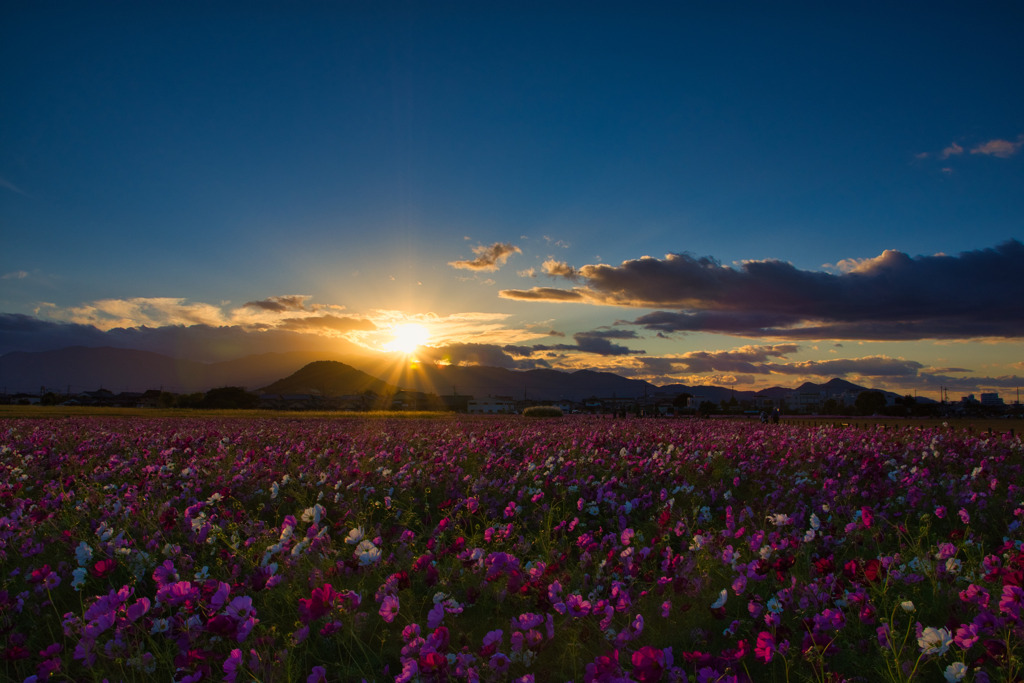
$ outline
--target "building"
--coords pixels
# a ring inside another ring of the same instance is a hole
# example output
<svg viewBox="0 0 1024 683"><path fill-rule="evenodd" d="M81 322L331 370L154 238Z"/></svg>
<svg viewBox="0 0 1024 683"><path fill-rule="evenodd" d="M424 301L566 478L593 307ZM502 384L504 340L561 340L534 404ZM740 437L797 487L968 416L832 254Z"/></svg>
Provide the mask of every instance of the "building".
<svg viewBox="0 0 1024 683"><path fill-rule="evenodd" d="M515 402L511 397L500 396L498 397L489 397L481 399L472 399L467 402L467 411L471 414L512 414L516 413Z"/></svg>

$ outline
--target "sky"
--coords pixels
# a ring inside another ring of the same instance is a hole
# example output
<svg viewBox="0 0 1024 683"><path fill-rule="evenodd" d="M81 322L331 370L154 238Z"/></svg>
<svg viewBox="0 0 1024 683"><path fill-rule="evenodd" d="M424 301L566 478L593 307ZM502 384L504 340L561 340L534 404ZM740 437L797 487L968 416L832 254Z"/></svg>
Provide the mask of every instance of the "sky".
<svg viewBox="0 0 1024 683"><path fill-rule="evenodd" d="M1024 375L1024 50L1024 3L616 2L61 2L9 0L0 14L0 354L84 345L141 348L207 362L276 349L407 355L420 362L477 363L513 368L596 369L655 382L757 389L840 377L863 385L935 398L987 391L1013 399Z"/></svg>

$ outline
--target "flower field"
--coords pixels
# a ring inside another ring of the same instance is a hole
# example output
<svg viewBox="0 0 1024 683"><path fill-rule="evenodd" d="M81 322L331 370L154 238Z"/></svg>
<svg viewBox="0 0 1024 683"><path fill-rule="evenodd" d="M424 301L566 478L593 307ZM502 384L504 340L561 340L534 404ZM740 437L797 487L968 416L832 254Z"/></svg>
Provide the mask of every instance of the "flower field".
<svg viewBox="0 0 1024 683"><path fill-rule="evenodd" d="M527 419L516 417L409 419L82 418L0 419L0 680L17 681L650 681L1024 681L1024 554L1020 524L1024 509L1024 447L1019 437L974 435L942 428L859 429L702 420Z"/></svg>

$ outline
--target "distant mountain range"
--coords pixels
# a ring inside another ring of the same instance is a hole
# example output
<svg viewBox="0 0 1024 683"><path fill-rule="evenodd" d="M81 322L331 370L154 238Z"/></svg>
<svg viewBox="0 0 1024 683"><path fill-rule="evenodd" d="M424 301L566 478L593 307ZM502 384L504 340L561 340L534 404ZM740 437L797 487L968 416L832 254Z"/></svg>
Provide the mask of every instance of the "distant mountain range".
<svg viewBox="0 0 1024 683"><path fill-rule="evenodd" d="M794 392L825 393L825 395L854 394L867 389L838 378L822 384L807 383L796 388L775 387L754 392L714 386L655 385L645 381L625 378L613 373L582 370L572 372L544 369L520 371L488 366L390 365L386 362L364 363L362 370L347 364L344 357L329 358L320 352L266 353L218 363L202 363L139 350L82 346L41 352L13 352L0 356L0 393L38 393L42 387L50 391L75 393L103 388L115 392L160 389L177 393L193 393L226 386L239 386L262 393L289 394L353 395L369 390L382 395L401 389L445 395L456 394L475 397L506 396L517 399L582 401L587 398L675 396L684 392L715 403L733 398L740 400L756 397L787 398Z"/></svg>
<svg viewBox="0 0 1024 683"><path fill-rule="evenodd" d="M107 347L88 347L76 346L58 350L34 352L11 352L0 356L0 391L8 393L38 393L41 387L54 391L76 393L104 388L117 393L124 391L142 392L151 389L161 389L176 393L193 393L224 386L263 387L312 362L326 359L337 360L321 352L295 352L258 354L219 363L205 363L175 358L153 352Z"/></svg>

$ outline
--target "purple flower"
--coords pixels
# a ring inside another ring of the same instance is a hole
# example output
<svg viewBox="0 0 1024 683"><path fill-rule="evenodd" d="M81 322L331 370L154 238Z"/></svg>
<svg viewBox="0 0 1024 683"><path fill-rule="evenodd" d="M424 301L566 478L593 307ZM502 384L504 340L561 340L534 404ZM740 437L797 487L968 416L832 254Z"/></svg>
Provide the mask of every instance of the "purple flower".
<svg viewBox="0 0 1024 683"><path fill-rule="evenodd" d="M223 663L223 667L225 675L224 680L230 683L236 680L239 670L242 665L242 654L241 650L236 648L232 650L229 656Z"/></svg>

